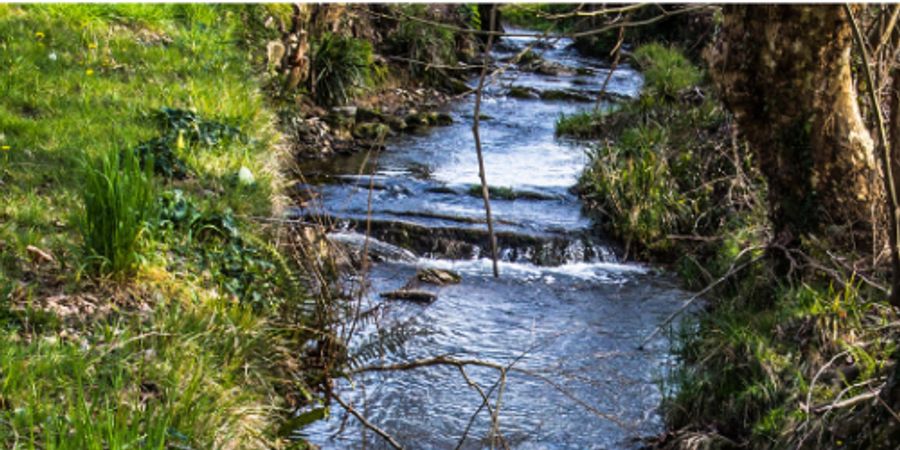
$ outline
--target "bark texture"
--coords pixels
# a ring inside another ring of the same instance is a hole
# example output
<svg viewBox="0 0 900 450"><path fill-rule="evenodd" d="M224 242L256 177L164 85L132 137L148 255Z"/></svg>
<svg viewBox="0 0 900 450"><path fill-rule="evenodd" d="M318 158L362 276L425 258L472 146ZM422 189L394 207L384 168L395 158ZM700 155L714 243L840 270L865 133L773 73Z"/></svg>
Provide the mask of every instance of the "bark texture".
<svg viewBox="0 0 900 450"><path fill-rule="evenodd" d="M724 8L724 21L720 38L708 56L713 76L742 133L747 140L768 183L770 215L774 228L776 242L794 246L803 234L819 232L828 224L848 225L857 244L868 245L872 238L872 207L882 193L871 137L860 114L851 68L852 32L848 18L840 5L729 5Z"/></svg>

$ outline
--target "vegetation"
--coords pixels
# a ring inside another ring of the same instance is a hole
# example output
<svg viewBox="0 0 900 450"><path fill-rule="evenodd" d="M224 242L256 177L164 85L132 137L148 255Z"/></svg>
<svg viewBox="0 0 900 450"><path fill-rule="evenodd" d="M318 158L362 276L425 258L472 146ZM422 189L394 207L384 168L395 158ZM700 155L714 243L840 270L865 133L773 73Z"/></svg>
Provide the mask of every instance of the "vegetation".
<svg viewBox="0 0 900 450"><path fill-rule="evenodd" d="M896 321L896 312L885 304L886 294L875 281L857 275L834 254L835 240L809 236L803 251L771 248L765 198L766 187L743 143L733 142L727 131L731 120L718 105L700 74L670 47L651 45L638 48L634 55L646 72L643 96L608 113L563 117L557 133L604 138L591 153L591 161L579 182L582 193L610 231L625 240L644 258L671 263L688 286L698 289L712 284L710 309L682 322L674 338L674 352L681 364L665 379L665 414L669 428L677 431L660 445L669 449L700 445L715 448L890 448L895 437L875 419L882 413L856 404L833 409L834 403L867 395L890 379L896 348L890 325ZM771 263L772 252L788 256L792 273L787 276ZM703 92L696 99L686 91Z"/></svg>
<svg viewBox="0 0 900 450"><path fill-rule="evenodd" d="M431 85L440 85L445 82L447 76L442 66L454 66L457 62L455 45L456 40L452 31L446 28L436 27L414 20L400 20L395 31L389 37L386 42L392 54L402 55L408 61L407 68L409 72L413 77L424 80ZM401 6L405 14L416 17L427 17L427 4L410 4Z"/></svg>
<svg viewBox="0 0 900 450"><path fill-rule="evenodd" d="M584 112L561 117L557 123L556 134L583 138L605 138L590 151L591 160L581 177L579 185L584 197L602 217L608 228L625 241L628 247L645 256L664 254L676 250L671 235L707 234L717 230L735 217L728 195L747 193L754 188L743 174L750 170L747 157L723 152L722 140L727 118L722 109L710 98L699 103L676 96L660 96L660 92L679 87L678 92L698 85L685 82L700 82L699 69L686 67L684 57L674 56L675 50L650 44L635 50L644 59L643 66L655 71L653 76L645 76L645 88L639 98L610 111Z"/></svg>
<svg viewBox="0 0 900 450"><path fill-rule="evenodd" d="M636 49L632 57L637 66L643 74L646 86L644 94L669 99L674 99L685 90L700 83L701 73L677 48L669 47L656 43L649 43Z"/></svg>
<svg viewBox="0 0 900 450"><path fill-rule="evenodd" d="M135 153L113 149L85 164L81 196L84 206L79 221L82 237L89 260L103 272L120 273L134 269L141 260L140 244L139 240L152 220L156 202L153 175L149 163L144 170Z"/></svg>
<svg viewBox="0 0 900 450"><path fill-rule="evenodd" d="M345 104L372 81L372 67L374 63L371 44L365 41L332 33L326 33L317 39L313 47L313 66L315 70L313 84L313 91L315 99L319 104L327 106L341 105Z"/></svg>
<svg viewBox="0 0 900 450"><path fill-rule="evenodd" d="M275 214L281 189L275 115L260 92L259 59L247 57L249 49L263 46L246 27L276 13L263 6L177 5L1 5L0 14L0 116L0 144L5 149L0 178L0 343L0 446L6 448L272 448L286 445L284 423L292 410L313 400L306 373L298 373L296 360L309 343L311 301L294 274L297 268L270 243L273 231L246 218ZM238 172L251 173L253 182L240 182ZM93 274L115 274L115 283Z"/></svg>

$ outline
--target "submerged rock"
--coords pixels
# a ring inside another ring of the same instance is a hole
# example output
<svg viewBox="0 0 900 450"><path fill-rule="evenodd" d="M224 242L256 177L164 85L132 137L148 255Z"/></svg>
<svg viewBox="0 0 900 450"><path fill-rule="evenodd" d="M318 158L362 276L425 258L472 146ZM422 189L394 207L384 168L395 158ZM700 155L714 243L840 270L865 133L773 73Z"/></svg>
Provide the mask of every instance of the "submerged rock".
<svg viewBox="0 0 900 450"><path fill-rule="evenodd" d="M563 90L547 90L540 93L540 98L544 100L564 100L582 102L590 102L594 100L589 96L583 93Z"/></svg>
<svg viewBox="0 0 900 450"><path fill-rule="evenodd" d="M382 298L394 300L405 300L426 303L431 303L437 299L437 295L428 291L416 289L404 289L406 288L393 291L381 293Z"/></svg>
<svg viewBox="0 0 900 450"><path fill-rule="evenodd" d="M531 99L536 99L541 98L539 94L534 88L517 86L513 86L508 89L507 96L514 98Z"/></svg>

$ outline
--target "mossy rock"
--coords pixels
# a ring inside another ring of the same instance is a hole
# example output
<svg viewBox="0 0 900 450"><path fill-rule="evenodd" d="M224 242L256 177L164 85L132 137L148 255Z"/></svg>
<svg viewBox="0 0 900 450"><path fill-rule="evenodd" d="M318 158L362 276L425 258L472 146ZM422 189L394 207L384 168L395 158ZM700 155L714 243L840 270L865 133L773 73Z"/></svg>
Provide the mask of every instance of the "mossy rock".
<svg viewBox="0 0 900 450"><path fill-rule="evenodd" d="M590 102L594 100L591 97L585 94L577 92L562 90L547 90L540 93L540 98L544 100L562 100L582 102Z"/></svg>
<svg viewBox="0 0 900 450"><path fill-rule="evenodd" d="M541 96L532 88L517 86L512 86L507 93L507 96L514 98L527 99L537 99Z"/></svg>
<svg viewBox="0 0 900 450"><path fill-rule="evenodd" d="M353 136L358 139L368 140L373 141L381 139L385 136L390 133L391 130L389 126L378 122L367 122L356 125L353 131Z"/></svg>
<svg viewBox="0 0 900 450"><path fill-rule="evenodd" d="M355 120L360 123L365 122L384 122L385 118L384 114L376 110L365 108L359 107L356 111L355 116Z"/></svg>
<svg viewBox="0 0 900 450"><path fill-rule="evenodd" d="M418 129L428 127L429 123L427 115L423 113L412 113L407 115L404 120L407 128L412 129Z"/></svg>
<svg viewBox="0 0 900 450"><path fill-rule="evenodd" d="M390 129L396 132L401 132L407 129L407 124L404 118L392 115L388 115L383 117L383 122L390 127Z"/></svg>
<svg viewBox="0 0 900 450"><path fill-rule="evenodd" d="M434 126L447 126L453 124L453 119L451 115L447 113L439 112L432 112L427 114L427 120L429 125Z"/></svg>

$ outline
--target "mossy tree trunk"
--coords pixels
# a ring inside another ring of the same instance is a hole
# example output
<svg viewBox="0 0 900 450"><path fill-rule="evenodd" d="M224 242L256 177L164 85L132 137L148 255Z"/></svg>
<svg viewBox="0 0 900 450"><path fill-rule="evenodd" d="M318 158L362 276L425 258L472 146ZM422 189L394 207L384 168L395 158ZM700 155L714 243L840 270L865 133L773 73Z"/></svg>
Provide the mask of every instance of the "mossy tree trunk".
<svg viewBox="0 0 900 450"><path fill-rule="evenodd" d="M868 247L872 243L873 209L882 193L871 137L860 114L851 68L852 32L848 18L840 5L774 5L762 6L730 5L725 8L721 37L708 56L713 76L743 135L747 140L768 183L769 211L777 243L795 247L803 234L821 232L831 224L845 226L856 245Z"/></svg>

